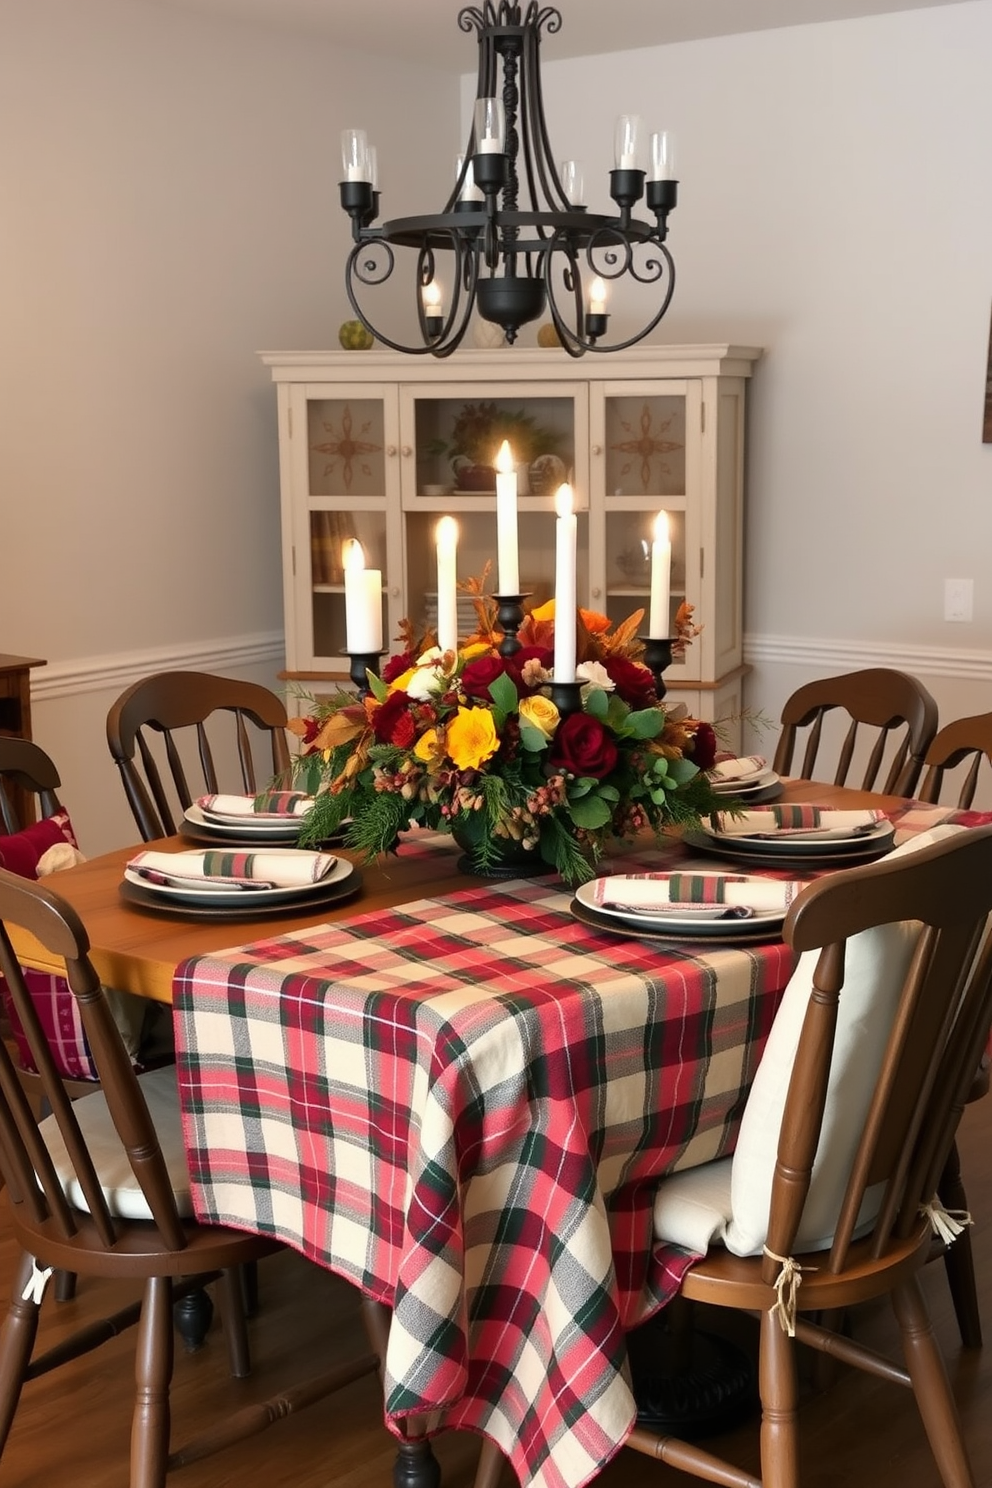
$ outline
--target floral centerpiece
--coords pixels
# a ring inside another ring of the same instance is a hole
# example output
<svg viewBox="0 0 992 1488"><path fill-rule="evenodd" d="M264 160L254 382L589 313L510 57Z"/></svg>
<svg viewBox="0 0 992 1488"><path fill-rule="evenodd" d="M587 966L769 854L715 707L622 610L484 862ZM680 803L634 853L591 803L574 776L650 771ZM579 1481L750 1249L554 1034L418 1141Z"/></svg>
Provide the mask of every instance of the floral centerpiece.
<svg viewBox="0 0 992 1488"><path fill-rule="evenodd" d="M301 844L321 842L344 828L346 844L370 858L396 848L400 833L414 825L450 831L468 850L473 866L482 873L499 866L511 847L555 870L572 886L591 876L609 838L628 838L648 825L656 831L690 825L719 804L704 773L713 763L717 744L712 727L658 701L653 673L638 659L641 610L615 629L604 615L579 610L577 679L581 684L581 709L562 717L549 695L553 654L553 601L528 615L518 631L520 650L501 656L495 604L472 580L478 631L456 650L440 651L430 631L418 636L406 621L402 628L403 650L388 661L364 698L343 690L315 702L308 716L290 721L302 744L294 762L294 784L317 796L301 830ZM682 645L698 632L685 605L678 620Z"/></svg>

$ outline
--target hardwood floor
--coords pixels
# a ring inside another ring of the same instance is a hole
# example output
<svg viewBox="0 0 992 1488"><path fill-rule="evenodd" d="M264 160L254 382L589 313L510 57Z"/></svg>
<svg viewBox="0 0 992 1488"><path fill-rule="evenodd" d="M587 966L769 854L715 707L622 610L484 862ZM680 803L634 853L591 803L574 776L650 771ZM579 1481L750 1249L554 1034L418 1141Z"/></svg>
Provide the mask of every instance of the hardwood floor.
<svg viewBox="0 0 992 1488"><path fill-rule="evenodd" d="M178 1349L172 1399L175 1443L209 1422L215 1412L259 1399L365 1349L356 1293L347 1285L287 1252L260 1266L260 1313L251 1325L254 1371L248 1381L232 1381L226 1374L223 1341L216 1320L206 1347L193 1356ZM1 1488L49 1488L53 1482L79 1488L127 1488L134 1332L26 1387L0 1469ZM220 1455L180 1470L169 1480L183 1488L390 1488L394 1443L382 1425L380 1396L375 1378L367 1378ZM803 1488L939 1488L939 1481L909 1392L844 1372L828 1390L811 1394L804 1405ZM962 1163L975 1225L973 1235L987 1338L984 1351L961 1350L940 1263L927 1268L925 1287L961 1411L978 1488L992 1487L992 1274L992 1102L985 1100L967 1108L962 1131ZM683 1488L697 1481L624 1451L601 1474L596 1488ZM132 1295L122 1288L82 1281L77 1301L48 1306L45 1339L55 1339L66 1322L107 1313ZM445 1488L470 1488L479 1445L469 1434L448 1434L436 1442ZM884 1308L860 1313L857 1332L884 1348L894 1333ZM0 1306L6 1311L14 1251L7 1229L0 1224ZM756 1470L756 1447L748 1451L751 1427L719 1442Z"/></svg>

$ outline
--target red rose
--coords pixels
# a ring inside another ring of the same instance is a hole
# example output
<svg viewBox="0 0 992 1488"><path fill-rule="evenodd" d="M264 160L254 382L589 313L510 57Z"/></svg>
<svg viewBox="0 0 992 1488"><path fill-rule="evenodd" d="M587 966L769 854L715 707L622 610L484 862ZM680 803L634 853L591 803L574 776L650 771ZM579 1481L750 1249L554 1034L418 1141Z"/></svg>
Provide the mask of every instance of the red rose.
<svg viewBox="0 0 992 1488"><path fill-rule="evenodd" d="M415 665L416 658L412 652L407 652L400 655L393 656L388 659L381 670L381 680L387 684L391 683Z"/></svg>
<svg viewBox="0 0 992 1488"><path fill-rule="evenodd" d="M646 708L656 701L654 677L649 668L641 663L632 661L622 656L611 655L606 657L602 663L614 685L617 695L632 708L639 709Z"/></svg>
<svg viewBox="0 0 992 1488"><path fill-rule="evenodd" d="M373 711L371 717L371 726L377 742L405 747L412 739L412 723L409 712L411 701L407 693L403 691L395 691L390 693L385 702ZM403 724L405 720L410 720L410 729L404 729Z"/></svg>
<svg viewBox="0 0 992 1488"><path fill-rule="evenodd" d="M708 722L698 722L694 736L691 757L693 762L702 772L711 769L715 761L717 750L717 740L713 729Z"/></svg>
<svg viewBox="0 0 992 1488"><path fill-rule="evenodd" d="M614 769L618 755L616 745L599 720L583 713L573 713L564 719L556 731L549 754L551 763L577 776L602 779Z"/></svg>
<svg viewBox="0 0 992 1488"><path fill-rule="evenodd" d="M480 656L468 662L461 673L460 682L461 691L468 697L477 698L487 703L491 701L489 685L506 671L506 666L501 656L489 654Z"/></svg>

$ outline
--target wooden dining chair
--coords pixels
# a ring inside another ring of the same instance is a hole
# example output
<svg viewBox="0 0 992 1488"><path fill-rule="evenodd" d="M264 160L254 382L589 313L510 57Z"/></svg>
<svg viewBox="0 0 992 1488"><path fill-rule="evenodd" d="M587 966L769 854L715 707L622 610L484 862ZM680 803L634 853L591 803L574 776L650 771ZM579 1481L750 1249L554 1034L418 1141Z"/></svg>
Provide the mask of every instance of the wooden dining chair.
<svg viewBox="0 0 992 1488"><path fill-rule="evenodd" d="M918 794L921 800L933 804L946 800L948 785L957 784L956 806L963 811L972 807L980 777L986 765L992 763L992 713L958 718L942 728L929 746L924 760L925 772ZM970 1233L966 1230L943 1256L956 1317L963 1343L968 1347L982 1347L983 1335ZM940 1187L941 1197L948 1208L967 1210L967 1196L956 1145L952 1147ZM990 1057L985 1050L965 1100L970 1103L988 1096L990 1085Z"/></svg>
<svg viewBox="0 0 992 1488"><path fill-rule="evenodd" d="M4 834L0 838L0 866L33 877L48 848L62 844L72 845L75 840L67 811L58 794L62 782L53 760L37 744L21 738L0 736L0 820ZM56 1062L68 1093L73 1097L92 1091L96 1075L69 987L62 979L38 975L29 984L36 999L45 1001L50 1017ZM41 1082L30 1064L29 1049L6 995L4 999L4 1034L26 1093L35 1104L42 1099ZM20 803L31 800L35 808L29 820Z"/></svg>
<svg viewBox="0 0 992 1488"><path fill-rule="evenodd" d="M281 1249L278 1241L194 1220L174 1066L136 1075L88 954L88 938L75 911L45 886L0 870L0 970L9 982L44 1082L51 1114L40 1121L28 1105L6 1049L0 1043L0 1161L13 1234L21 1253L0 1341L0 1456L26 1383L137 1325L130 1488L163 1488L167 1471L227 1446L379 1367L374 1352L213 1424L202 1436L175 1451L170 1445L170 1386L173 1370L172 1306L177 1295L214 1277L224 1298L231 1373L246 1375L250 1358L235 1268ZM18 926L34 935L51 955L62 958L99 1069L101 1090L73 1102L67 1098L11 946L7 926ZM35 1356L35 1344L50 1268L142 1284L141 1300Z"/></svg>
<svg viewBox="0 0 992 1488"><path fill-rule="evenodd" d="M826 778L816 771L834 768L833 784L857 784L848 777L856 767L856 748L861 742L870 743L870 751L860 783L862 789L906 796L912 795L922 769L924 756L938 726L937 704L925 687L911 675L887 668L870 668L811 682L801 687L788 698L781 715L781 732L773 762L776 773L809 779ZM825 728L836 722L845 730L835 765L825 767L819 755ZM801 730L807 730L801 767L793 770L793 758Z"/></svg>
<svg viewBox="0 0 992 1488"><path fill-rule="evenodd" d="M992 765L992 712L957 719L942 728L928 747L924 760L925 773L918 794L920 799L929 803L941 802L949 772L967 764L967 770L960 782L955 804L961 809L971 809L984 764Z"/></svg>
<svg viewBox="0 0 992 1488"><path fill-rule="evenodd" d="M141 836L146 841L173 834L183 813L199 795L221 790L220 780L239 773L241 791L257 792L275 778L288 775L290 760L286 732L287 715L283 702L272 692L257 684L200 672L168 671L147 677L127 688L110 709L107 721L108 744Z"/></svg>
<svg viewBox="0 0 992 1488"><path fill-rule="evenodd" d="M734 1157L676 1174L659 1184L655 1209L655 1239L703 1252L682 1277L682 1297L760 1315L759 1390L762 1404L760 1481L775 1488L799 1488L796 1345L801 1342L845 1364L912 1389L945 1488L973 1488L974 1481L953 1399L917 1275L931 1251L933 1226L955 1222L941 1211L937 1191L967 1091L992 1021L992 953L985 925L992 906L992 827L959 833L911 853L828 875L804 889L785 918L784 939L802 955L781 1005L751 1088ZM754 1488L758 1478L696 1447L636 1426L627 1445L696 1477L740 1488ZM901 1335L904 1364L889 1361L823 1322L867 1300L889 1297Z"/></svg>

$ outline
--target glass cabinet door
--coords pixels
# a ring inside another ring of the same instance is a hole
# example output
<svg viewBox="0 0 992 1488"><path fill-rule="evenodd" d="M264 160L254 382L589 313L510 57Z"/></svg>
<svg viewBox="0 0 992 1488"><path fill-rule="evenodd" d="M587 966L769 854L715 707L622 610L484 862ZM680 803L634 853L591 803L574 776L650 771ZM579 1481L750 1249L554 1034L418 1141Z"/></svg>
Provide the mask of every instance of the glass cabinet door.
<svg viewBox="0 0 992 1488"><path fill-rule="evenodd" d="M648 635L653 543L659 514L665 513L671 550L666 637L675 634L675 616L683 600L699 605L700 559L700 516L691 493L698 491L701 394L697 384L689 382L599 384L591 399L592 446L591 605L619 624L639 608L645 610L640 633ZM697 674L699 661L691 646L683 659L672 664L683 679Z"/></svg>
<svg viewBox="0 0 992 1488"><path fill-rule="evenodd" d="M517 482L517 544L520 589L535 607L553 596L555 561L555 495L565 480L572 484L574 506L580 517L578 593L584 597L589 587L584 513L588 506L588 400L585 386L541 382L539 389L528 383L420 385L401 388L401 481L409 618L416 624L433 624L436 613L436 524L443 514L453 515L459 527L457 566L458 580L485 579L485 591L493 596L499 588L494 463L503 439L509 444ZM459 595L459 634L465 637L475 628L475 614L469 596Z"/></svg>
<svg viewBox="0 0 992 1488"><path fill-rule="evenodd" d="M397 506L399 477L397 401L393 387L362 386L334 388L332 396L325 385L296 388L290 411L296 490L306 493L306 500L296 504L293 530L295 653L310 669L348 674L343 567L345 546L355 538L362 544L366 567L382 575L384 645L396 623L388 605L391 589L400 594L402 564L397 543L399 524L388 508Z"/></svg>

